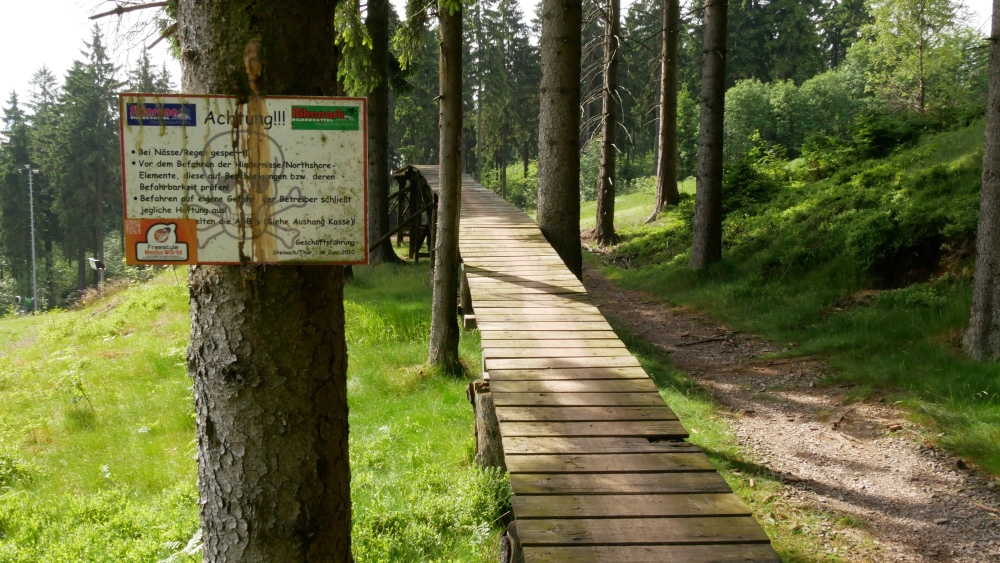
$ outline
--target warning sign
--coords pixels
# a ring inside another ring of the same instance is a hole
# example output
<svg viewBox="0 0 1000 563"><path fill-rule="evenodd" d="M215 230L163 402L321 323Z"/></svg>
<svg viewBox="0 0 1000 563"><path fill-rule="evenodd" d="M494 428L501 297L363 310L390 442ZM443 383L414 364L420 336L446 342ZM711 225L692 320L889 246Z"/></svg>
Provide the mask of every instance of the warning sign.
<svg viewBox="0 0 1000 563"><path fill-rule="evenodd" d="M252 263L367 264L367 164L365 99L356 98L257 98L240 105L234 97L121 94L120 99L126 245L129 264L231 264Z"/></svg>

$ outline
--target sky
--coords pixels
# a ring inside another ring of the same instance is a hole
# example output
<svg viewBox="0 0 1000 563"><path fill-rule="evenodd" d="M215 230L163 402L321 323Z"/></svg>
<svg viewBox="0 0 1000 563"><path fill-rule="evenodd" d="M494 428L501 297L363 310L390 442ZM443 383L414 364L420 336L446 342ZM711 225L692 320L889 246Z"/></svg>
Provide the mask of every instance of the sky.
<svg viewBox="0 0 1000 563"><path fill-rule="evenodd" d="M91 15L112 9L116 4L108 0L32 0L32 1L4 1L4 30L0 35L0 100L5 106L12 90L16 90L20 99L25 100L28 96L29 82L34 72L43 65L47 65L61 82L74 60L82 60L81 50L85 48L84 41L89 41L94 23L87 18ZM143 46L151 44L157 37L152 27L137 35L125 33L139 23L146 22L155 10L144 10L127 15L119 21L118 17L103 18L99 22L108 40L110 54L120 67L126 68L133 64ZM973 25L983 33L988 32L992 0L964 0L973 13ZM164 62L168 63L175 85L179 84L179 65L169 57L165 42L161 42L149 54L157 68ZM534 11L537 0L519 0L524 13L530 16ZM399 10L406 0L391 0ZM632 2L626 0L623 4L623 9Z"/></svg>

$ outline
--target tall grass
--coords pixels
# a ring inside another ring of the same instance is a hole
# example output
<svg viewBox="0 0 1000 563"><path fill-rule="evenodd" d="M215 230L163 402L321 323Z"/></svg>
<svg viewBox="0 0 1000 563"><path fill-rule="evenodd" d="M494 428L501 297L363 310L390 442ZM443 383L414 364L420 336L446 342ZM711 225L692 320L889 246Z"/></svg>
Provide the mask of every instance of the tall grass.
<svg viewBox="0 0 1000 563"><path fill-rule="evenodd" d="M0 320L0 562L81 562L200 561L197 550L185 550L198 528L194 429L191 386L184 359L190 330L185 283L169 273L78 310ZM426 356L430 293L427 267L356 268L356 280L346 288L354 551L357 562L418 561L477 561L495 558L496 535L509 501L509 486L504 475L477 470L470 460L473 447L472 413L463 393L469 379L436 376L421 369ZM474 377L479 361L478 337L466 333L461 352Z"/></svg>
<svg viewBox="0 0 1000 563"><path fill-rule="evenodd" d="M971 252L976 227L983 130L982 122L959 130L928 137L918 146L881 160L862 162L815 183L789 177L773 198L729 214L724 221L725 261L701 273L688 270L692 206L684 202L653 225L643 227L625 220L620 230L624 240L604 272L622 286L648 291L674 303L686 303L705 310L727 323L781 342L799 343L792 353L825 355L834 369L829 381L851 383L856 387L844 400L881 397L907 406L915 419L925 421L941 443L996 474L1000 469L1000 365L965 359L957 343L970 315ZM634 213L626 197L619 209L627 217Z"/></svg>

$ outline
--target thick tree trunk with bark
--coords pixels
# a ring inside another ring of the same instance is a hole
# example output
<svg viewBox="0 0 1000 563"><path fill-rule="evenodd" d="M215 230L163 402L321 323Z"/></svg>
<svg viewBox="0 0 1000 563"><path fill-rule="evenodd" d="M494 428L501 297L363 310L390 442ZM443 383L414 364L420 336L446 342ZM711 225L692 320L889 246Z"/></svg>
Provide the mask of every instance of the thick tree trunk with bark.
<svg viewBox="0 0 1000 563"><path fill-rule="evenodd" d="M432 319L428 362L448 372L457 371L461 368L458 355L459 329L457 321L459 223L461 186L461 168L460 149L462 129L462 13L460 8L451 14L447 8L440 8L439 13L440 57L440 145L438 222L433 280Z"/></svg>
<svg viewBox="0 0 1000 563"><path fill-rule="evenodd" d="M371 0L368 5L366 24L372 43L371 62L380 82L368 96L368 163L369 185L368 203L369 223L369 240L373 243L379 240L389 232L389 200L390 190L389 137L389 0ZM393 249L391 241L387 239L385 243L370 249L370 263L400 262Z"/></svg>
<svg viewBox="0 0 1000 563"><path fill-rule="evenodd" d="M189 282L192 330L187 366L194 381L200 501L205 560L215 562L350 562L351 512L348 451L347 356L344 332L343 268L322 266L199 266L190 268ZM252 90L248 70L258 75L251 83L258 94L324 96L336 93L336 59L333 47L335 2L320 0L180 0L178 14L184 92L236 95L247 100Z"/></svg>
<svg viewBox="0 0 1000 563"><path fill-rule="evenodd" d="M598 245L614 244L618 240L614 227L616 184L616 147L618 102L618 71L620 56L620 0L606 0L604 51L604 80L603 97L602 144L594 238Z"/></svg>
<svg viewBox="0 0 1000 563"><path fill-rule="evenodd" d="M580 139L581 21L581 0L542 0L540 49L541 53L541 68L539 130L539 156L537 218L539 228L567 266L578 278L582 278L582 253L579 233L580 207L579 179L580 165Z"/></svg>
<svg viewBox="0 0 1000 563"><path fill-rule="evenodd" d="M702 269L720 260L722 256L722 188L723 166L723 139L727 20L728 0L706 0L705 8L702 85L696 203L691 256L689 267L693 269Z"/></svg>
<svg viewBox="0 0 1000 563"><path fill-rule="evenodd" d="M649 220L652 221L666 206L675 205L679 202L677 183L677 86L680 21L679 0L663 0L663 26L661 58L660 115L657 143L658 149L656 191L656 201L653 213Z"/></svg>
<svg viewBox="0 0 1000 563"><path fill-rule="evenodd" d="M963 338L964 348L971 357L983 360L1000 360L1000 43L1000 0L993 1L992 35L990 41L990 57L986 132L982 178L982 187L978 226L976 267L973 290L973 302L969 326Z"/></svg>

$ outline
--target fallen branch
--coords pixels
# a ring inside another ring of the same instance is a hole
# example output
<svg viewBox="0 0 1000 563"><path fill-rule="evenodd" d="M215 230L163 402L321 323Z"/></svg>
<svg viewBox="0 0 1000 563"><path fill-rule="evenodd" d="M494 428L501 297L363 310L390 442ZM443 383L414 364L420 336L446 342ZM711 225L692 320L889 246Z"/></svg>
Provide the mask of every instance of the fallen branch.
<svg viewBox="0 0 1000 563"><path fill-rule="evenodd" d="M112 10L90 16L89 19L94 20L112 15L116 15L120 16L126 13L151 8L165 7L169 5L169 1L162 1L145 4L141 4L129 6L119 5Z"/></svg>
<svg viewBox="0 0 1000 563"><path fill-rule="evenodd" d="M970 499L969 502L973 505L979 508L994 514L1000 515L1000 509L997 509Z"/></svg>
<svg viewBox="0 0 1000 563"><path fill-rule="evenodd" d="M676 344L677 347L685 347L697 345L706 343L711 342L723 341L726 339L719 337L713 337L692 342Z"/></svg>
<svg viewBox="0 0 1000 563"><path fill-rule="evenodd" d="M146 49L149 50L156 46L160 42L165 39L177 32L178 25L177 21L166 28L163 32L153 43L149 45Z"/></svg>

